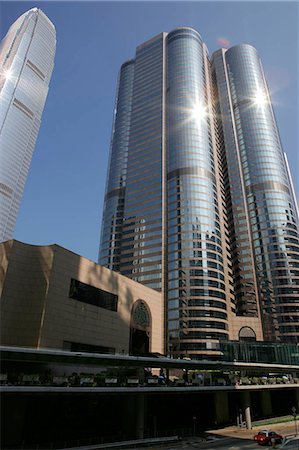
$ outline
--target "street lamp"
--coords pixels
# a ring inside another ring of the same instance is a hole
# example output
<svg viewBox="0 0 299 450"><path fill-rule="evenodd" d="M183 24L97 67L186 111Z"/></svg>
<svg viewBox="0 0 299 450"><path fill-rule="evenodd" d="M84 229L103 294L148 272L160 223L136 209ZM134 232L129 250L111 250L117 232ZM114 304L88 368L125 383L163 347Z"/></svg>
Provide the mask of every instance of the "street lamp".
<svg viewBox="0 0 299 450"><path fill-rule="evenodd" d="M294 405L292 408L292 411L295 423L295 433L297 437L297 419L296 421L297 417L296 408Z"/></svg>
<svg viewBox="0 0 299 450"><path fill-rule="evenodd" d="M193 421L193 436L195 436L195 432L196 422L196 416L194 416L192 417Z"/></svg>

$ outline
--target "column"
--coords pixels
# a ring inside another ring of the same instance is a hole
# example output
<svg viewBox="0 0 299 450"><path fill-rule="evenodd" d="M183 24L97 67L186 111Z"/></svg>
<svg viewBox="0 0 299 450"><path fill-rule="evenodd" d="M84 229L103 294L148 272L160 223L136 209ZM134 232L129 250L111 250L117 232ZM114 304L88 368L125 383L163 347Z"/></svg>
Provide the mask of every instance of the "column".
<svg viewBox="0 0 299 450"><path fill-rule="evenodd" d="M228 422L230 417L229 413L228 398L228 393L226 392L215 392L214 395L215 417L215 424L220 424Z"/></svg>
<svg viewBox="0 0 299 450"><path fill-rule="evenodd" d="M251 415L250 400L250 392L248 391L245 391L241 392L241 403L243 411L244 411L246 426L247 429L252 429Z"/></svg>
<svg viewBox="0 0 299 450"><path fill-rule="evenodd" d="M146 400L144 394L139 394L141 395L137 395L136 400L136 410L135 408L136 414L136 438L139 439L143 439L144 437L145 418L145 414Z"/></svg>
<svg viewBox="0 0 299 450"><path fill-rule="evenodd" d="M27 403L28 397L24 395L5 394L1 396L3 412L5 409L5 413L2 414L2 441L4 446L7 445L12 446L14 445L19 446L25 438L24 431L24 427L27 408Z"/></svg>
<svg viewBox="0 0 299 450"><path fill-rule="evenodd" d="M260 392L260 398L261 410L263 417L265 416L269 416L272 414L272 410L271 393L269 390L265 390L265 391Z"/></svg>
<svg viewBox="0 0 299 450"><path fill-rule="evenodd" d="M136 422L135 415L136 417L135 406L135 397L131 395L133 394L129 394L122 397L122 419L121 423L122 433L122 439L129 440L135 438L136 434Z"/></svg>

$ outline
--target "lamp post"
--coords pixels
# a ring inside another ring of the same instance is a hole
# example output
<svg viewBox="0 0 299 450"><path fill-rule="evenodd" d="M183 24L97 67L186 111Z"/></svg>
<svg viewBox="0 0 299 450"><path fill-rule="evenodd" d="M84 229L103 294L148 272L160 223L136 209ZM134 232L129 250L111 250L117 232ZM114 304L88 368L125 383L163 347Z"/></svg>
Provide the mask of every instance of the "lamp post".
<svg viewBox="0 0 299 450"><path fill-rule="evenodd" d="M294 417L295 427L295 431L296 437L298 433L297 432L297 419L296 421L297 417L296 408L294 405L292 408L293 417Z"/></svg>
<svg viewBox="0 0 299 450"><path fill-rule="evenodd" d="M192 417L193 421L193 436L195 436L196 421L196 416L194 416Z"/></svg>

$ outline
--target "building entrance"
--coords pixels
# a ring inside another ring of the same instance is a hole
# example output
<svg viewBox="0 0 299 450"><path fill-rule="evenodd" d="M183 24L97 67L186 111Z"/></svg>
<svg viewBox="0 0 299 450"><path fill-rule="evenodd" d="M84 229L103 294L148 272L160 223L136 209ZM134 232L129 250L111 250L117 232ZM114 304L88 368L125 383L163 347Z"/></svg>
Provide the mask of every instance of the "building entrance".
<svg viewBox="0 0 299 450"><path fill-rule="evenodd" d="M146 355L151 351L150 346L151 324L150 312L146 304L142 300L138 300L134 305L132 311L131 317L130 338L130 354L135 355Z"/></svg>

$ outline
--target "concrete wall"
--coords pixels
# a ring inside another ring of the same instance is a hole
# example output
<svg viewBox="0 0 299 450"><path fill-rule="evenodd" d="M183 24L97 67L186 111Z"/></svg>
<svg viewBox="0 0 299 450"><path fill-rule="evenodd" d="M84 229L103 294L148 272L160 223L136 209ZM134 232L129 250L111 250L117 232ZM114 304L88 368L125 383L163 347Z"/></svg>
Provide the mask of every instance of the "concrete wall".
<svg viewBox="0 0 299 450"><path fill-rule="evenodd" d="M53 253L51 247L37 247L24 244L15 241L11 241L0 245L1 259L7 262L7 266L5 276L2 281L1 306L1 345L16 345L38 347L44 311L46 306L46 298L51 268L53 260Z"/></svg>

